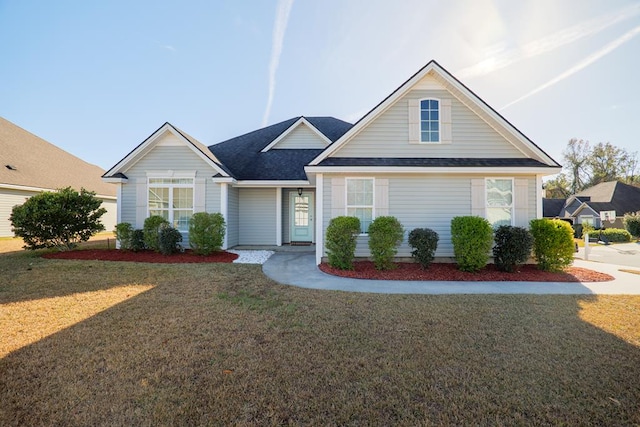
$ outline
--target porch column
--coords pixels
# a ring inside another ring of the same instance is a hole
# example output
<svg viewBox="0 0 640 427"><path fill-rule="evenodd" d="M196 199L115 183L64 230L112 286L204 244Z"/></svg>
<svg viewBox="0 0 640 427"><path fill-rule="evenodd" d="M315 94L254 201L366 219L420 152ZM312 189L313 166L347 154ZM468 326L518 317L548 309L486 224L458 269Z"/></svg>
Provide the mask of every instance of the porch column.
<svg viewBox="0 0 640 427"><path fill-rule="evenodd" d="M218 184L221 186L220 196L221 198L220 203L220 207L221 213L224 219L227 226L227 232L225 232L222 249L228 249L228 228L229 224L228 211L228 183L223 183Z"/></svg>
<svg viewBox="0 0 640 427"><path fill-rule="evenodd" d="M282 188L277 187L276 189L276 246L282 246Z"/></svg>
<svg viewBox="0 0 640 427"><path fill-rule="evenodd" d="M316 264L320 265L324 251L323 221L323 173L316 174L316 208L315 221L316 260Z"/></svg>
<svg viewBox="0 0 640 427"><path fill-rule="evenodd" d="M543 200L542 200L544 196L543 191L543 184L542 175L536 175L536 218L543 218Z"/></svg>

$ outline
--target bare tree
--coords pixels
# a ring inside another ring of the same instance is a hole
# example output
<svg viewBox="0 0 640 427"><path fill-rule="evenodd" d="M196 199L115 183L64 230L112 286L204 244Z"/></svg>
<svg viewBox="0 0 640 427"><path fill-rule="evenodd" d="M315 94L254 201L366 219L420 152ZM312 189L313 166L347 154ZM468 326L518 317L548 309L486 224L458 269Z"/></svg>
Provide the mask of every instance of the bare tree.
<svg viewBox="0 0 640 427"><path fill-rule="evenodd" d="M574 194L583 189L589 178L587 172L587 167L589 158L591 151L589 142L572 138L568 143L566 148L562 154L571 179L571 192Z"/></svg>

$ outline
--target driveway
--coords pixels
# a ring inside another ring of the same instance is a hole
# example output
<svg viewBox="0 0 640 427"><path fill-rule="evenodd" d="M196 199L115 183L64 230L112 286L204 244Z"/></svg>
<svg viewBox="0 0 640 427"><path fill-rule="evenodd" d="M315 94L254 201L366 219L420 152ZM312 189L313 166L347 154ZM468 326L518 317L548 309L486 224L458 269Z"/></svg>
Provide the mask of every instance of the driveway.
<svg viewBox="0 0 640 427"><path fill-rule="evenodd" d="M605 263L640 268L640 243L632 242L633 243L614 244L606 246L600 245L590 245L589 261ZM585 259L584 248L580 248L579 252L576 254L576 258Z"/></svg>

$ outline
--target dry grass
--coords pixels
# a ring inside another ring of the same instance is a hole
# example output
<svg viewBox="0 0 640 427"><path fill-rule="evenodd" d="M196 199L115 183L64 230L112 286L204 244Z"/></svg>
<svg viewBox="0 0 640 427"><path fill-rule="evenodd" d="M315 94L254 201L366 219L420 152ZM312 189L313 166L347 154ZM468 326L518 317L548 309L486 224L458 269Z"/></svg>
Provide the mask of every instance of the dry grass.
<svg viewBox="0 0 640 427"><path fill-rule="evenodd" d="M95 313L0 358L0 425L440 425L444 424L507 425L520 424L621 425L640 424L640 297L520 296L434 296L358 294L301 289L277 285L263 276L258 266L226 264L172 265L46 260L24 254L0 256L0 310L32 303L70 309L77 304L91 306ZM13 320L1 320L2 341ZM131 289L128 298L122 298L122 289Z"/></svg>

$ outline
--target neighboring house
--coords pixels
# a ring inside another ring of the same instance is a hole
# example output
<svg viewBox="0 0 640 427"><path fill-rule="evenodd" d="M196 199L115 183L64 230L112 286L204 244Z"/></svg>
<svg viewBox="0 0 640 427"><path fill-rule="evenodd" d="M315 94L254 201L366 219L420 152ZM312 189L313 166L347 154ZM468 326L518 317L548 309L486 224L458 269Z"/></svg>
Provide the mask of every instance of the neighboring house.
<svg viewBox="0 0 640 427"><path fill-rule="evenodd" d="M13 206L22 204L30 197L43 191L50 191L69 186L77 190L83 188L96 192L107 212L101 217L107 231L113 230L116 220L116 192L112 185L103 182L100 178L104 171L97 166L88 163L72 155L10 122L0 117L0 237L13 236L9 219Z"/></svg>
<svg viewBox="0 0 640 427"><path fill-rule="evenodd" d="M640 188L617 181L610 181L601 183L586 189L566 199L543 199L544 217L568 219L574 224L589 224L597 228L624 228L623 221L624 214L640 211ZM605 212L611 212L612 221L602 221L600 215Z"/></svg>
<svg viewBox="0 0 640 427"><path fill-rule="evenodd" d="M298 117L207 147L169 123L164 124L105 174L103 180L118 184L118 222L129 222L140 228L149 214L162 214L186 235L190 214L201 211L221 212L228 223L224 246L315 243L317 263L325 256L324 235L330 219L337 216L350 215L360 218L362 227L356 251L356 256L369 256L366 229L376 216L393 215L399 219L407 233L415 227L429 227L438 232L440 239L436 257L451 257L450 221L453 216L476 215L485 217L493 224L527 225L531 219L542 217L542 177L560 172L560 165L435 61L431 61L353 125L331 117ZM411 256L406 238L397 256Z"/></svg>

